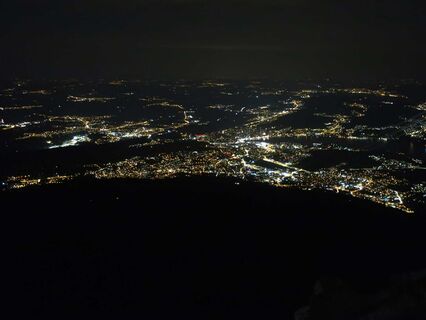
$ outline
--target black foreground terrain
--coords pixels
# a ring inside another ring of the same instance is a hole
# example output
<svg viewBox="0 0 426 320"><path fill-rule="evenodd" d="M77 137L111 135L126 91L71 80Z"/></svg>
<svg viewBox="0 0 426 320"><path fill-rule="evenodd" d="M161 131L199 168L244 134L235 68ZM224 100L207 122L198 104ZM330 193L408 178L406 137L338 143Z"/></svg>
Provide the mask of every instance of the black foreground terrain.
<svg viewBox="0 0 426 320"><path fill-rule="evenodd" d="M83 180L64 185L38 187L0 193L3 225L7 248L5 263L7 267L8 298L16 316L23 313L35 319L53 316L58 318L107 317L126 319L185 319L222 318L293 319L296 311L298 319L364 319L367 315L378 314L374 319L422 319L424 310L426 257L424 253L426 221L421 213L411 216L364 201L322 192L305 192L225 179L195 178L158 181L129 181L125 180L103 181Z"/></svg>

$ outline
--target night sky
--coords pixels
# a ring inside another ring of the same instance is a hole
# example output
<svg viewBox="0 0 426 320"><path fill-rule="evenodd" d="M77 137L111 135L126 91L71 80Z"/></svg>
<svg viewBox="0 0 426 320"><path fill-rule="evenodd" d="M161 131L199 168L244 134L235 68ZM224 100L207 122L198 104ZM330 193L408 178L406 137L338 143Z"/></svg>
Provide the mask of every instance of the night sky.
<svg viewBox="0 0 426 320"><path fill-rule="evenodd" d="M78 77L84 78L119 77L172 79L177 78L197 79L202 78L273 78L286 80L334 78L343 80L360 79L424 78L426 73L426 4L422 1L403 0L399 1L375 0L346 1L326 0L317 1L309 0L215 0L158 0L154 1L114 0L12 0L0 2L0 65L2 78L20 77L53 78Z"/></svg>

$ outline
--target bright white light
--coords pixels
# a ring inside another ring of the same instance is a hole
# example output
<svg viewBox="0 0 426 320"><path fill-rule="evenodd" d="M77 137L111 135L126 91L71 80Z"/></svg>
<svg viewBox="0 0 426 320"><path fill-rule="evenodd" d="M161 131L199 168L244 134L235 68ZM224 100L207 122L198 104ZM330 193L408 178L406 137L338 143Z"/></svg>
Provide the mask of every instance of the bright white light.
<svg viewBox="0 0 426 320"><path fill-rule="evenodd" d="M256 143L256 147L257 146L260 148L267 149L271 149L272 145L270 143L264 142L260 142Z"/></svg>
<svg viewBox="0 0 426 320"><path fill-rule="evenodd" d="M89 137L85 135L76 135L78 136L74 136L71 140L64 141L61 145L54 145L49 147L49 149L61 148L66 147L75 146L81 143L85 142L89 142L91 141Z"/></svg>

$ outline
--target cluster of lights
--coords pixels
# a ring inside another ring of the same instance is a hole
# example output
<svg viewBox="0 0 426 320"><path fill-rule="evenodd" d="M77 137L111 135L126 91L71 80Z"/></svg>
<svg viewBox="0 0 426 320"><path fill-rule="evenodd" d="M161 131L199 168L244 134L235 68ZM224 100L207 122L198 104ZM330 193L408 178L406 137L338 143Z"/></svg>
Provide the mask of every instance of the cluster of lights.
<svg viewBox="0 0 426 320"><path fill-rule="evenodd" d="M371 127L361 125L349 126L353 118L362 118L368 110L368 104L358 100L344 104L345 112L333 114L319 112L311 114L327 121L322 128L294 128L277 126L276 121L305 109L305 102L315 96L326 94L347 94L355 96L373 96L381 99L386 98L382 103L392 108L395 99L407 99L403 96L383 90L374 90L359 88L340 89L336 88L303 90L290 93L285 90L262 89L259 83L253 82L246 89L251 88L255 98L291 95L275 104L264 104L243 106L221 103L205 106L211 112L219 111L232 113L236 117L244 117L245 121L242 125L206 132L201 131L209 121L202 122L195 107L157 96L137 98L144 108L157 108L168 109L173 113L171 124L161 124L152 119L129 121L117 121L113 115L95 116L81 116L40 114L36 120L28 120L12 123L0 122L0 130L11 130L17 133L17 140L44 139L46 149L54 149L74 147L84 144L100 144L115 143L124 140L142 139L128 148L148 148L158 145L194 142L200 144L201 151L175 151L147 157L137 156L115 162L98 164L93 163L83 166L79 174L101 179L124 178L157 179L171 178L182 175L188 176L201 175L222 175L268 183L280 187L295 187L305 189L319 189L350 194L355 197L366 199L407 212L413 212L408 203L413 196L423 193L426 187L422 184L412 186L392 173L403 170L426 170L421 159L397 160L381 155L368 155L375 165L365 168L334 167L311 170L303 167L301 163L316 151L343 151L354 154L363 152L362 148L349 147L345 145L355 141L385 142L393 138L385 132L401 130L411 137L424 138L426 134L425 116L420 116L404 126L393 126ZM59 183L73 179L73 175L57 174L53 176L35 177L28 175L9 176L6 183L13 188L21 188L33 185ZM68 103L113 103L117 98L88 95L80 96L70 95L66 99ZM211 81L200 84L197 88L214 88L224 95L238 95L229 84ZM0 110L22 110L43 109L41 104L22 106L1 106ZM169 89L174 93L179 89L187 90L189 86L184 83L177 83ZM49 90L27 91L27 94L49 95ZM108 83L113 86L125 87L127 82L119 80ZM188 133L186 128L192 126L200 129L200 133ZM426 110L425 103L414 107L421 111ZM136 93L127 91L123 95L131 98ZM326 138L343 141L342 143L328 142ZM174 139L167 138L170 133L175 133ZM47 129L39 129L48 123ZM313 142L307 143L308 137Z"/></svg>

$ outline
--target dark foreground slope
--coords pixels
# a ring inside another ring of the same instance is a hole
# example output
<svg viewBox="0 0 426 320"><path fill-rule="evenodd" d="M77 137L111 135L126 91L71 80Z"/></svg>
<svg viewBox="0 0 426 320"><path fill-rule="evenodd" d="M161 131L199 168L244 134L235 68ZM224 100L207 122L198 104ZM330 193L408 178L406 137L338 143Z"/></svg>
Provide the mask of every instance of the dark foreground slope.
<svg viewBox="0 0 426 320"><path fill-rule="evenodd" d="M403 275L426 268L424 220L421 216L412 217L370 203L332 194L278 189L263 185L243 183L237 186L233 180L198 178L163 181L79 181L68 184L1 193L2 224L8 249L6 259L9 296L16 315L23 312L37 318L53 315L62 318L82 316L111 316L124 319L203 318L239 318L292 319L295 311L308 304L317 279L326 279L321 283L344 283L341 294L355 291L357 300L347 306L349 298L341 305L326 300L318 310L326 315L331 309L342 310L345 319L359 319L382 304L380 300L360 302L358 296L365 297L387 289L394 274ZM413 310L420 314L422 306L413 299ZM333 286L333 294L339 296L339 286ZM321 304L321 299L314 299L312 305Z"/></svg>

